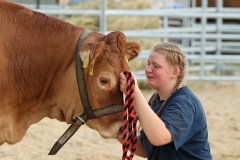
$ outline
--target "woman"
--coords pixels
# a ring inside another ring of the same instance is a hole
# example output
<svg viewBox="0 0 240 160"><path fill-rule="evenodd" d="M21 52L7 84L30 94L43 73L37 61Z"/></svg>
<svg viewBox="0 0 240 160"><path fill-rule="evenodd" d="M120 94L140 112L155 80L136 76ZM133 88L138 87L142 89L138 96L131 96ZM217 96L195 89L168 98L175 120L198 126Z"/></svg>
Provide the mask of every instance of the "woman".
<svg viewBox="0 0 240 160"><path fill-rule="evenodd" d="M145 71L147 85L154 89L155 91L148 104L146 101L137 84L135 82L134 97L135 109L142 129L139 136L138 135L137 148L135 154L142 157L146 157L151 160L210 160L212 159L209 146L207 124L204 111L200 101L188 87L183 85L183 80L186 73L186 57L176 44L172 43L163 43L155 46L151 52L147 61L147 65ZM120 88L123 93L126 93L126 78L122 72L120 75Z"/></svg>

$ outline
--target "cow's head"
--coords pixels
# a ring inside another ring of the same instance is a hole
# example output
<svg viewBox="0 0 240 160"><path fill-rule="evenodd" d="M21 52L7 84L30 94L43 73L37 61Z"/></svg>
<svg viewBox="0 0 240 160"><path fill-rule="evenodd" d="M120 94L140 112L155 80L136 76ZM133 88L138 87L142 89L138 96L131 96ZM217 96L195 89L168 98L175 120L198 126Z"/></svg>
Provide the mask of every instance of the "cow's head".
<svg viewBox="0 0 240 160"><path fill-rule="evenodd" d="M119 88L119 74L124 71L129 69L127 62L138 56L140 51L140 47L137 43L131 42L126 42L126 37L122 32L116 31L108 34L109 35L104 36L101 34L95 32L84 42L81 50L79 54L82 60L83 61L89 58L85 72L85 78L88 95L92 108L95 109L101 108L112 105L118 104L122 104L123 108L123 95ZM121 128L123 124L123 112L101 117L96 119L89 120L86 124L91 128L98 131L101 136L105 138L117 138L121 132Z"/></svg>

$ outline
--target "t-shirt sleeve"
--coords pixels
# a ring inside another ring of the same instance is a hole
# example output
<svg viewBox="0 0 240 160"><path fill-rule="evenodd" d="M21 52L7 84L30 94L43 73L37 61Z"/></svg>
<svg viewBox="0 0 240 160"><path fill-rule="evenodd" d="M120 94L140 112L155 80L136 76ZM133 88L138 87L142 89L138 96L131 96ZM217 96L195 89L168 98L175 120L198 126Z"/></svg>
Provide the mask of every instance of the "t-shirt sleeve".
<svg viewBox="0 0 240 160"><path fill-rule="evenodd" d="M194 117L194 110L193 110L191 102L190 102L186 100L174 100L166 106L166 108L160 117L165 124L172 136L173 141L175 146L176 151L177 150L189 139L193 136L195 132Z"/></svg>

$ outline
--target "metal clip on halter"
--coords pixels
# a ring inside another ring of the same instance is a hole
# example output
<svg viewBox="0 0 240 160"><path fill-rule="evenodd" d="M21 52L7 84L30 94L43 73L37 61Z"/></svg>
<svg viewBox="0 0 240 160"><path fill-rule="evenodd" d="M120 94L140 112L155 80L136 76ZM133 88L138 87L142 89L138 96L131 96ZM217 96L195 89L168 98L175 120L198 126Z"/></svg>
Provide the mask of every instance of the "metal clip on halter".
<svg viewBox="0 0 240 160"><path fill-rule="evenodd" d="M77 116L76 121L76 123L81 123L79 124L84 125L85 122L83 118L79 116Z"/></svg>

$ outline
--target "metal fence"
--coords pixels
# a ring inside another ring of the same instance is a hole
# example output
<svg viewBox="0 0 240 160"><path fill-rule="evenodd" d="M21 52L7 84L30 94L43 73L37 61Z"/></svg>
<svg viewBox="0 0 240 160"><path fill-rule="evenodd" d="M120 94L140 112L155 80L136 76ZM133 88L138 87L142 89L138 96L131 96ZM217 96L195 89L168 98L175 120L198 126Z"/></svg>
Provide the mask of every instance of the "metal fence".
<svg viewBox="0 0 240 160"><path fill-rule="evenodd" d="M240 8L229 8L223 7L223 0L216 0L216 6L212 8L208 7L208 0L201 0L201 7L196 7L196 0L183 0L180 8L175 8L169 5L168 0L155 0L155 2L161 3L162 7L154 7L148 10L113 10L107 9L107 0L100 0L100 10L74 10L70 9L64 4L58 5L46 6L36 10L35 5L23 4L30 8L44 13L50 15L91 15L100 17L100 28L99 32L106 34L110 31L106 31L107 25L107 18L110 16L140 16L159 17L163 21L162 25L159 29L149 30L137 30L123 31L128 38L158 38L165 42L169 40L178 40L181 44L183 50L186 54L187 59L189 63L187 80L210 81L240 81ZM139 80L145 80L144 71L134 71ZM150 49L142 51L142 52L138 59L147 59ZM180 23L174 26L170 24L173 20ZM224 20L230 20L227 24Z"/></svg>

